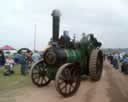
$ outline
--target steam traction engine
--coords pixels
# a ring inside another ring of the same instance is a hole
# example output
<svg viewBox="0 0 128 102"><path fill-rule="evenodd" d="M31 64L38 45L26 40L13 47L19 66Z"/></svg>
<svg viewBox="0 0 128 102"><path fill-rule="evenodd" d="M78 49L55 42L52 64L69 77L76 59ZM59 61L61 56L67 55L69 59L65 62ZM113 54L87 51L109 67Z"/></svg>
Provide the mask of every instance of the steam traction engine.
<svg viewBox="0 0 128 102"><path fill-rule="evenodd" d="M52 14L53 18L53 35L51 40L49 44L50 46L51 47L47 48L44 54L44 57L38 62L34 64L32 68L31 73L32 82L39 87L42 87L47 85L52 81L50 80L54 80L56 89L62 96L67 97L72 96L78 89L80 85L80 78L82 75L86 75L90 77L91 80L96 81L100 80L102 72L103 64L103 54L101 50L99 48L101 47L101 43L97 41L93 34L83 35L82 39L78 42L77 42L74 40L71 41L69 37L65 33L60 39L59 36L59 32L60 16L60 12L57 10L53 10Z"/></svg>

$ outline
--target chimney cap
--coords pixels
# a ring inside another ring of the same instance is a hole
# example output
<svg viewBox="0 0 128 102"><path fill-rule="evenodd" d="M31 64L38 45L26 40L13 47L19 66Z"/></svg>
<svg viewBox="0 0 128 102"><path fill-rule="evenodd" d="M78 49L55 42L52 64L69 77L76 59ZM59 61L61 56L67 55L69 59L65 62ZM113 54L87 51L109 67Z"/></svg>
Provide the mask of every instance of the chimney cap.
<svg viewBox="0 0 128 102"><path fill-rule="evenodd" d="M60 10L56 9L53 10L51 15L54 16L61 16Z"/></svg>

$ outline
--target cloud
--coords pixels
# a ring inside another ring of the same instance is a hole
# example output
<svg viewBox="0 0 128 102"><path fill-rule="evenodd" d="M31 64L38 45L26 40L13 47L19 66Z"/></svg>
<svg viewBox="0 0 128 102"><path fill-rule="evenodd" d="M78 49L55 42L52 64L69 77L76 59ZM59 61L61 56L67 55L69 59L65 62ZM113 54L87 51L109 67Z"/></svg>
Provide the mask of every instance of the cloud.
<svg viewBox="0 0 128 102"><path fill-rule="evenodd" d="M65 30L69 30L72 37L74 33L75 33L78 38L80 38L82 32L89 33L93 32L97 38L103 42L103 47L127 47L127 40L128 34L127 36L128 30L127 31L128 21L128 8L127 6L128 2L125 0L122 1L118 0L53 0L10 0L3 0L5 1L0 1L0 13L1 11L0 20L0 36L1 34L0 42L0 46L7 44L11 44L17 48L26 47L33 48L34 30L34 24L37 24L37 48L40 49L46 47L48 42L52 35L52 24L51 11L56 8L60 9L60 10L62 14L61 19L61 23L60 34L62 34L64 29Z"/></svg>

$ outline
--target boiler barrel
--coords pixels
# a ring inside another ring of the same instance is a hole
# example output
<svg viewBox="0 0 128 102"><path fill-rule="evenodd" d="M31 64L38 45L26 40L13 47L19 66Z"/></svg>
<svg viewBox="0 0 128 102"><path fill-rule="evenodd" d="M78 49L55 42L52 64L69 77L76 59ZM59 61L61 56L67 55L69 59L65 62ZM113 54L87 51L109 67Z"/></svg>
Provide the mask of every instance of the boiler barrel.
<svg viewBox="0 0 128 102"><path fill-rule="evenodd" d="M67 49L65 50L67 58L67 62L71 62L69 63L76 62L80 62L81 58L81 55L79 50Z"/></svg>
<svg viewBox="0 0 128 102"><path fill-rule="evenodd" d="M51 48L47 50L44 56L44 59L47 64L54 65L61 65L65 63L80 62L81 58L81 55L79 50L68 49L58 48Z"/></svg>

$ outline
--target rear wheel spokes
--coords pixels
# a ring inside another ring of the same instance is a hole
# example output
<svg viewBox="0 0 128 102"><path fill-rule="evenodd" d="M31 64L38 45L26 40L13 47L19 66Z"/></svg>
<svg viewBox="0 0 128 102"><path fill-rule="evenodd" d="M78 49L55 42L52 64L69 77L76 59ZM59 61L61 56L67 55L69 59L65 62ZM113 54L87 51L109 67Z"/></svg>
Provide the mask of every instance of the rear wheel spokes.
<svg viewBox="0 0 128 102"><path fill-rule="evenodd" d="M45 83L49 80L48 79L47 77L43 77L44 84ZM47 79L46 80L46 78L47 78Z"/></svg>
<svg viewBox="0 0 128 102"><path fill-rule="evenodd" d="M76 86L75 87L76 83L75 85L69 84L65 83L67 84L63 84L63 88L61 84L60 89L63 93L67 94L72 93Z"/></svg>
<svg viewBox="0 0 128 102"><path fill-rule="evenodd" d="M64 71L64 76L66 79L67 80L71 80L72 78L71 72L67 67Z"/></svg>
<svg viewBox="0 0 128 102"><path fill-rule="evenodd" d="M58 80L58 86L61 87L59 88L63 90L65 87L66 83L62 80Z"/></svg>
<svg viewBox="0 0 128 102"><path fill-rule="evenodd" d="M41 86L42 82L42 77L40 77L38 82Z"/></svg>
<svg viewBox="0 0 128 102"><path fill-rule="evenodd" d="M77 67L75 70L74 65L73 67L70 63L70 65L65 66L59 69L59 70L56 77L56 85L57 91L65 97L67 97L71 96L76 92L79 87L80 83L79 77L80 73L77 71Z"/></svg>

